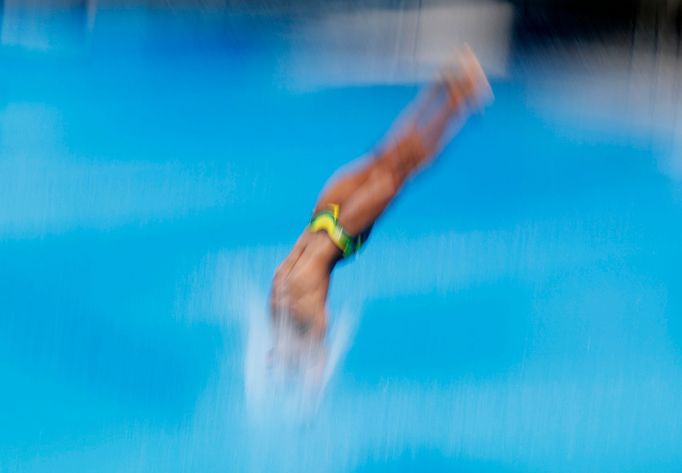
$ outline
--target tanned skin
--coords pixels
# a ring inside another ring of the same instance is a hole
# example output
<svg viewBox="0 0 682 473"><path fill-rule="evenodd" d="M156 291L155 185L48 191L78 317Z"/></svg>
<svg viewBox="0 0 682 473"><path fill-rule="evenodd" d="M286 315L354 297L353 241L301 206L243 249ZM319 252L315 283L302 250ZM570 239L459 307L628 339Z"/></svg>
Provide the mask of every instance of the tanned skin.
<svg viewBox="0 0 682 473"><path fill-rule="evenodd" d="M477 59L468 48L460 54L457 69L443 70L442 79L434 82L423 91L402 120L402 124L382 149L362 162L356 169L329 180L317 202L314 213L333 203L340 205L339 221L349 235L357 235L373 225L399 193L406 181L434 159L449 139L448 132L453 121L465 119L470 106L477 106L481 99L491 96L489 85ZM326 331L328 317L326 306L331 274L336 264L342 257L342 252L323 231L313 233L305 229L288 255L278 267L273 278L271 296L271 314L275 322L286 316L296 325L299 331L314 338L322 339Z"/></svg>

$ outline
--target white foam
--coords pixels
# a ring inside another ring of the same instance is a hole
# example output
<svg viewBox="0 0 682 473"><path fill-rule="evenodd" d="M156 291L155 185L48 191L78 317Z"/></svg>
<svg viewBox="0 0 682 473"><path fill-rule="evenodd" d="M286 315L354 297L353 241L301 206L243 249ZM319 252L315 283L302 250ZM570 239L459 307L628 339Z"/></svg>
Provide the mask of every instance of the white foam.
<svg viewBox="0 0 682 473"><path fill-rule="evenodd" d="M219 258L216 267L216 283L212 286L215 293L214 302L224 314L222 318L237 325L243 341L243 368L245 401L249 417L253 420L277 418L288 421L302 421L315 414L333 377L350 345L357 317L348 307L343 307L330 320L328 333L322 344L306 342L291 330L281 330L277 335L277 346L275 347L274 332L269 313L266 285L269 281L267 268L274 268L278 252L267 252L259 257L234 257L226 256Z"/></svg>

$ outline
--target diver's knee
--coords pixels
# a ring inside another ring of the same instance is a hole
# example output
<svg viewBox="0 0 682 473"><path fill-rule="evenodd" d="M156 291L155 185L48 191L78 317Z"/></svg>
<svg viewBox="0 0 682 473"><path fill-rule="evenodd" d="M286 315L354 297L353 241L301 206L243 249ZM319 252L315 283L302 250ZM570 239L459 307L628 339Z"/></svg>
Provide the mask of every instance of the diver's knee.
<svg viewBox="0 0 682 473"><path fill-rule="evenodd" d="M371 181L375 191L383 195L386 195L390 197L396 195L400 188L402 180L400 174L394 168L387 166L381 166L372 171L371 177Z"/></svg>

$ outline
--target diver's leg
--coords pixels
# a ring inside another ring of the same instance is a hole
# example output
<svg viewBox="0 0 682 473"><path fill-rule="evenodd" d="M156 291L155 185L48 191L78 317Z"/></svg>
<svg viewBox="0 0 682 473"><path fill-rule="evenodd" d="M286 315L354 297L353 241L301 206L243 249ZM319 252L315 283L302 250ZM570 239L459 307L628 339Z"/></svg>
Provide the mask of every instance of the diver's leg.
<svg viewBox="0 0 682 473"><path fill-rule="evenodd" d="M378 212L370 212L377 217L394 197L406 179L437 154L443 143L447 141L447 130L453 118L463 113L467 100L477 94L488 94L489 86L480 65L470 50L465 50L460 58L459 71L444 71L441 79L433 83L425 89L407 110L406 115L398 120L399 125L394 135L398 137L387 144L376 156L366 159L357 169L347 172L339 177L333 176L315 205L315 213L332 202L341 205L341 214L352 213L347 209L349 199L362 190L367 196L356 198L361 201L376 201ZM355 224L346 229L352 233Z"/></svg>
<svg viewBox="0 0 682 473"><path fill-rule="evenodd" d="M445 77L446 95L428 114L415 116L412 121L382 153L376 157L367 171L361 184L342 202L339 219L342 226L351 234L358 234L373 224L399 192L405 182L428 162L433 159L445 142L449 125L455 117L464 117L467 103L478 95L488 93L489 87L483 71L472 53L464 56L461 69L457 75L449 75Z"/></svg>
<svg viewBox="0 0 682 473"><path fill-rule="evenodd" d="M352 235L358 234L371 226L390 203L397 195L406 179L414 172L416 164L422 161L424 154L424 149L418 139L410 139L406 137L401 140L400 144L384 152L375 159L363 183L351 193L341 205L339 220L344 229Z"/></svg>
<svg viewBox="0 0 682 473"><path fill-rule="evenodd" d="M457 70L452 67L443 70L441 79L429 88L427 95L428 99L424 100L415 107L415 111L406 117L401 130L395 135L398 139L394 141L399 145L402 139L409 141L417 139L421 141L422 152L418 154L408 154L402 153L403 159L414 158L422 161L411 165L406 165L408 171L418 167L436 156L444 144L448 142L457 128L451 125L457 118L464 119L472 106L476 108L480 102L485 102L492 94L489 84L481 67L471 50L467 48L460 55Z"/></svg>
<svg viewBox="0 0 682 473"><path fill-rule="evenodd" d="M377 169L383 166L381 153L364 158L353 169L341 171L330 178L318 200L315 207L315 213L331 203L343 204L347 199L351 195L365 183L370 175L375 174ZM433 113L433 107L441 100L446 87L445 81L441 80L434 82L421 92L417 99L408 108L406 114L408 114L410 123L425 121L425 117ZM404 134L404 131L397 133ZM398 121L408 121L406 119Z"/></svg>
<svg viewBox="0 0 682 473"><path fill-rule="evenodd" d="M366 182L373 169L376 165L376 159L372 157L364 159L356 169L343 171L339 174L332 176L326 185L316 203L314 213L316 213L321 210L326 206L333 203L343 205L350 195Z"/></svg>

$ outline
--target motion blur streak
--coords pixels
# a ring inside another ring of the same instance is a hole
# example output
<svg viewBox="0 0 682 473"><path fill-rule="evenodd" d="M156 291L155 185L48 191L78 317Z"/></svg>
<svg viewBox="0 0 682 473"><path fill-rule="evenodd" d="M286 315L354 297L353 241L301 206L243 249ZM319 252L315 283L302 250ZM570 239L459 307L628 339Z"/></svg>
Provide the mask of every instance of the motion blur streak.
<svg viewBox="0 0 682 473"><path fill-rule="evenodd" d="M363 6L339 0L282 2L59 0L55 2L3 0L0 41L0 472L377 472L381 471L674 472L682 470L682 138L682 8L679 1L372 1ZM268 297L272 272L308 219L319 189L332 172L373 147L425 80L463 42L470 43L491 75L496 102L470 122L430 170L417 178L378 224L360 255L334 272L330 298L331 323L325 375L317 391L271 381Z"/></svg>
<svg viewBox="0 0 682 473"><path fill-rule="evenodd" d="M159 163L139 161L118 162L114 161L99 162L88 159L75 159L61 144L63 138L59 135L58 112L35 105L19 104L6 106L0 118L2 133L0 140L7 157L0 162L0 201L15 203L0 208L0 236L34 236L46 233L61 232L80 227L95 228L108 228L141 220L180 217L198 209L229 203L233 181L226 169L208 169L204 166L193 166L177 162Z"/></svg>

